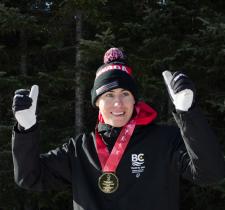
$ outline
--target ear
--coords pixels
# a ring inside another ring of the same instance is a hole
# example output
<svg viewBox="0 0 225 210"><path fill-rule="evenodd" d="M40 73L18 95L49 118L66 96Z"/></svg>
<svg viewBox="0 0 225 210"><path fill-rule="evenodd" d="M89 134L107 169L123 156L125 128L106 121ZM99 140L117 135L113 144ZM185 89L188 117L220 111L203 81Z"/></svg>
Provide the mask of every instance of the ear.
<svg viewBox="0 0 225 210"><path fill-rule="evenodd" d="M95 104L98 108L99 106L99 101L98 98Z"/></svg>
<svg viewBox="0 0 225 210"><path fill-rule="evenodd" d="M132 94L133 98L133 103L135 106L136 102L134 96Z"/></svg>

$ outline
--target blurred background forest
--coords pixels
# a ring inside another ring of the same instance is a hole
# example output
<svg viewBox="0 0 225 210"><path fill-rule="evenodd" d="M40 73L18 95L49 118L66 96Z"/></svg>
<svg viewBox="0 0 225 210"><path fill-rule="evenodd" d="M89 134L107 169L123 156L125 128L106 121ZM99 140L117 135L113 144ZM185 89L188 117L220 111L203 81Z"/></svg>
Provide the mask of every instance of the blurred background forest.
<svg viewBox="0 0 225 210"><path fill-rule="evenodd" d="M72 210L72 198L70 190L58 192L29 192L19 188L15 184L13 178L13 169L11 153L11 130L15 122L11 110L12 98L16 89L29 88L34 84L38 84L40 89L38 108L38 116L42 130L40 144L43 152L62 144L70 138L83 131L92 131L96 121L97 111L91 107L90 98L90 92L96 70L102 63L102 58L106 49L113 46L119 47L127 53L129 63L139 84L141 97L159 112L158 122L173 123L168 96L160 74L166 69L173 71L182 70L190 76L196 85L198 102L212 127L216 133L224 151L225 151L225 10L225 1L221 0L214 1L210 0L118 0L19 0L1 0L0 5L0 210ZM182 179L180 205L182 210L225 210L225 183L207 187L198 187Z"/></svg>

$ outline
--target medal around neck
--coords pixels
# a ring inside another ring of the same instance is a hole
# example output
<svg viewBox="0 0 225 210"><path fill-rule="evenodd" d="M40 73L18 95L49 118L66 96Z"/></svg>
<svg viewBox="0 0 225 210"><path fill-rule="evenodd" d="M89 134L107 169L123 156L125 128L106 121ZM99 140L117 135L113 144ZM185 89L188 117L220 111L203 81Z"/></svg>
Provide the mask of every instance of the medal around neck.
<svg viewBox="0 0 225 210"><path fill-rule="evenodd" d="M107 194L113 193L118 189L119 185L119 180L115 173L108 172L104 172L99 178L98 183L98 185L101 191Z"/></svg>
<svg viewBox="0 0 225 210"><path fill-rule="evenodd" d="M129 142L133 132L136 124L135 120L131 120L128 124L124 126L119 135L111 152L111 154L108 150L107 147L98 132L96 130L96 148L100 163L101 163L102 169L103 174L99 177L98 181L98 185L100 190L105 193L112 193L116 191L118 189L119 185L119 180L115 173L117 167L123 155L128 143Z"/></svg>

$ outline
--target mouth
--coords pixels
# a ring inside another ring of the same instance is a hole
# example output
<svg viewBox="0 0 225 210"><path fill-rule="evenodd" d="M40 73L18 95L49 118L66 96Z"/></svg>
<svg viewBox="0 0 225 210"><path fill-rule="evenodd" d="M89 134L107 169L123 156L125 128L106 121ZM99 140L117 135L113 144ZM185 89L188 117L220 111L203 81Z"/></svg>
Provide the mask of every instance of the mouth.
<svg viewBox="0 0 225 210"><path fill-rule="evenodd" d="M125 114L125 112L111 112L112 115L118 117L126 115Z"/></svg>

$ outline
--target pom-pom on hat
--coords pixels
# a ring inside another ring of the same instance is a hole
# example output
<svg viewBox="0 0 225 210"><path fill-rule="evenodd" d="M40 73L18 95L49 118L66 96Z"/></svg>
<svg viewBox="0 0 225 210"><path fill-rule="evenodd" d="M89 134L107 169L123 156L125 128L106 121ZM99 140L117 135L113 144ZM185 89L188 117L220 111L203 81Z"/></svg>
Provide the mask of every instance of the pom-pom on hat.
<svg viewBox="0 0 225 210"><path fill-rule="evenodd" d="M125 61L125 57L123 53L120 49L116 48L110 48L109 50L105 52L104 59L104 64L111 63L109 62L117 61L122 60L120 61Z"/></svg>
<svg viewBox="0 0 225 210"><path fill-rule="evenodd" d="M137 102L138 98L138 94L137 87L136 83L132 75L132 69L126 64L125 60L125 56L121 50L117 48L110 48L104 55L104 65L100 66L96 72L96 76L93 87L91 91L92 103L93 106L96 107L95 102L96 104L97 99L104 93L113 89L120 88L122 88L130 91L134 97L136 102Z"/></svg>

